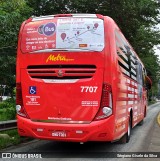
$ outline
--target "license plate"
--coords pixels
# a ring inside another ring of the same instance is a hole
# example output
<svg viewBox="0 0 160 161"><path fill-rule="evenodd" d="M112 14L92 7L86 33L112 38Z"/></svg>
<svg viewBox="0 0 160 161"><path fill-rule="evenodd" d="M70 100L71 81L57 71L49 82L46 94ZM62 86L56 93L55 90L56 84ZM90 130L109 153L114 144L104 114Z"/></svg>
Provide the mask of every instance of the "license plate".
<svg viewBox="0 0 160 161"><path fill-rule="evenodd" d="M55 137L66 137L67 136L65 131L54 131L53 133L52 131L52 136Z"/></svg>

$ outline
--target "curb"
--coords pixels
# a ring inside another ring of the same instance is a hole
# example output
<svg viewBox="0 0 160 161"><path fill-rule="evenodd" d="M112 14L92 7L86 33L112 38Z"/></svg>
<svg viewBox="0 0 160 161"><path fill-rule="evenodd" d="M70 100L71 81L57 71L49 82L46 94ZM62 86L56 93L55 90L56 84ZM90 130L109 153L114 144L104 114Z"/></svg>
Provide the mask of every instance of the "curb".
<svg viewBox="0 0 160 161"><path fill-rule="evenodd" d="M160 127L160 111L157 117L157 121Z"/></svg>

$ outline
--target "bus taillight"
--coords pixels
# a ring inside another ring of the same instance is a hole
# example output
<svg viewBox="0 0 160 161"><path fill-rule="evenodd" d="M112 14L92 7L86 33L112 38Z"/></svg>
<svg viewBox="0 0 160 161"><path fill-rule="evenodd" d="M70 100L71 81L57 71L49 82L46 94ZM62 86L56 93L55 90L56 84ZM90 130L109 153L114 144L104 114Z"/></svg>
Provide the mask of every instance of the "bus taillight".
<svg viewBox="0 0 160 161"><path fill-rule="evenodd" d="M24 109L23 104L22 91L21 87L21 83L17 83L16 86L16 108L17 114L23 117L29 118L28 117Z"/></svg>
<svg viewBox="0 0 160 161"><path fill-rule="evenodd" d="M95 120L99 120L104 119L112 114L112 92L111 85L104 83L103 86L102 92L101 105L99 110L95 118Z"/></svg>

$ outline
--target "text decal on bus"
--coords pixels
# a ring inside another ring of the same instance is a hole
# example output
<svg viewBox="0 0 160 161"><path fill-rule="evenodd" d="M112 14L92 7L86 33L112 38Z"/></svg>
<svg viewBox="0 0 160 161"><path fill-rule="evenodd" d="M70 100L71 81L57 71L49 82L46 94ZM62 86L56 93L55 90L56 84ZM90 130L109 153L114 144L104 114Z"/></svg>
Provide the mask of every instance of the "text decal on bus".
<svg viewBox="0 0 160 161"><path fill-rule="evenodd" d="M59 54L55 56L54 54L50 54L46 60L46 64L48 61L54 61L52 62L57 61L66 61L66 62L70 61L74 61L74 59L68 58L64 55Z"/></svg>

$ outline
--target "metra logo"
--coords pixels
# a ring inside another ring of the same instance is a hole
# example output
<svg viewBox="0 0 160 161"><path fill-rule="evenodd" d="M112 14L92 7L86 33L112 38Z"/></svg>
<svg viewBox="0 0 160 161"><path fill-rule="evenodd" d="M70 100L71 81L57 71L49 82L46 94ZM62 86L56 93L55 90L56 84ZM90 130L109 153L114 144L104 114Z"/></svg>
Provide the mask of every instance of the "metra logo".
<svg viewBox="0 0 160 161"><path fill-rule="evenodd" d="M70 59L63 55L59 54L56 56L52 54L46 59L46 63L50 61L66 61L64 62L70 61L74 61L74 59Z"/></svg>
<svg viewBox="0 0 160 161"><path fill-rule="evenodd" d="M38 31L40 34L45 34L43 35L49 36L53 35L56 30L56 25L53 23L47 23L49 24L39 26Z"/></svg>

